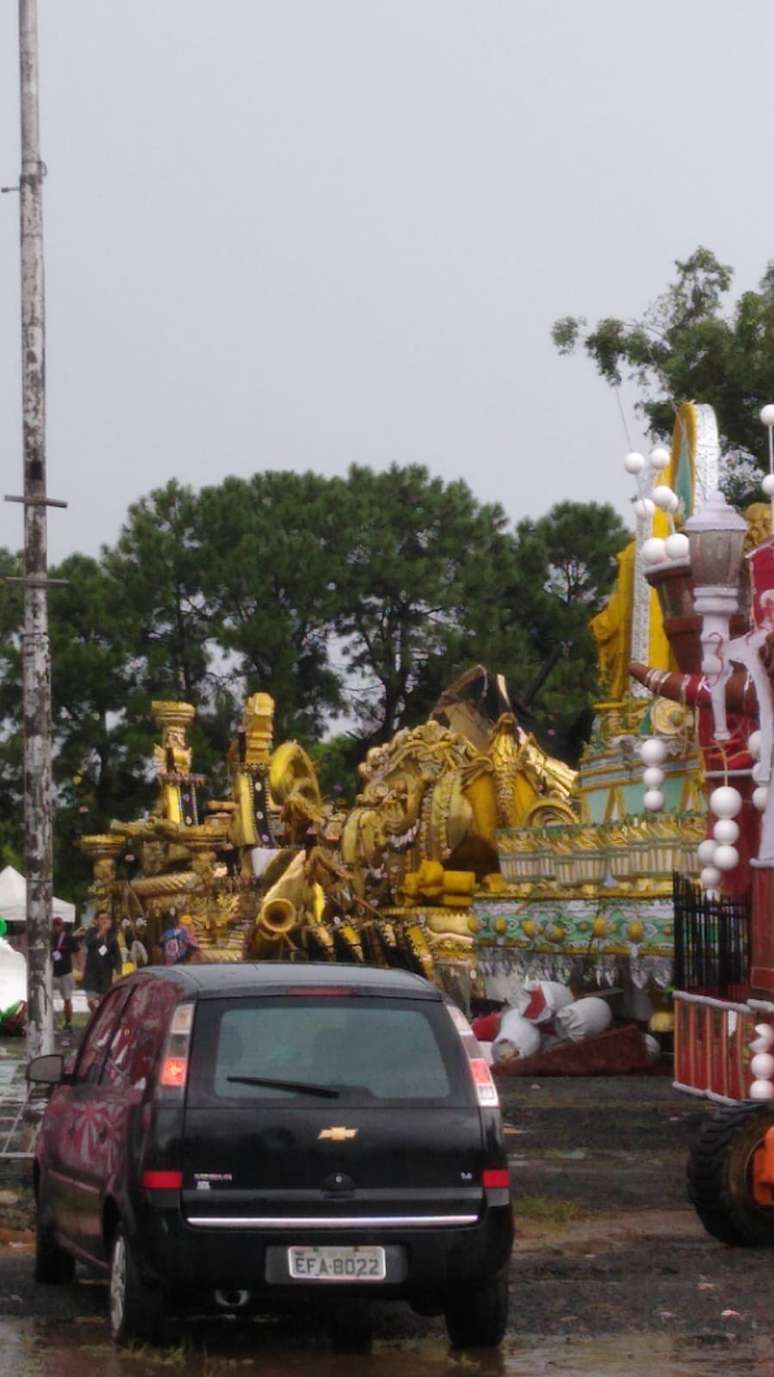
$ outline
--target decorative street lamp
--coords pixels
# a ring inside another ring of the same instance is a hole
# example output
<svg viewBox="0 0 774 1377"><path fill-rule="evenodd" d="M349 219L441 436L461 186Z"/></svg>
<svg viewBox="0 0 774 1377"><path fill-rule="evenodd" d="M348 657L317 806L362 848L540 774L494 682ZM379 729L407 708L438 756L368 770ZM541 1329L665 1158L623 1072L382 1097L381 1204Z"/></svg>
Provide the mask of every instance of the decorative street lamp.
<svg viewBox="0 0 774 1377"><path fill-rule="evenodd" d="M702 617L701 639L703 654L701 669L709 681L716 740L723 741L730 739L726 717L725 689L731 670L728 649L730 619L738 609L738 585L747 526L743 518L729 505L721 492L713 491L703 506L686 521L684 528L690 542L690 560L694 586L694 608Z"/></svg>

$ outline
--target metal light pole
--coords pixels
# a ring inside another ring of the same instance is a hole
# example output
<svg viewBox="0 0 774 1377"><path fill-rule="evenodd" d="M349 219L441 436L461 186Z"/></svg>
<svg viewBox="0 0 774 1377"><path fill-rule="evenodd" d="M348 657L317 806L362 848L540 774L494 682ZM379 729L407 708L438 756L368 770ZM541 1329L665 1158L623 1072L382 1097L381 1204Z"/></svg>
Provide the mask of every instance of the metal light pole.
<svg viewBox="0 0 774 1377"><path fill-rule="evenodd" d="M28 1058L53 1050L53 1011L50 957L53 867L50 656L48 626L46 452L45 445L45 315L42 204L42 180L45 172L40 156L39 124L37 0L19 0L21 125L20 229L21 235L21 325L24 488L24 594L23 677L25 867L27 888L26 911L28 978L27 1049Z"/></svg>

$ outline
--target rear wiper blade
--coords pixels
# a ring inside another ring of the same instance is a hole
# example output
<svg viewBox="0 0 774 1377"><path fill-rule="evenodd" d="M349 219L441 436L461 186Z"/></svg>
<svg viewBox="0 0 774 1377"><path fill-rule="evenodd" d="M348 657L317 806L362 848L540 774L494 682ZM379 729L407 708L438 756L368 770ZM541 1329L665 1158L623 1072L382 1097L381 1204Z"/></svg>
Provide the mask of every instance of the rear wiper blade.
<svg viewBox="0 0 774 1377"><path fill-rule="evenodd" d="M289 1091L295 1091L332 1099L340 1097L340 1091L333 1088L311 1083L299 1082L269 1078L264 1078L246 1075L233 1075L226 1078L228 1082Z"/></svg>

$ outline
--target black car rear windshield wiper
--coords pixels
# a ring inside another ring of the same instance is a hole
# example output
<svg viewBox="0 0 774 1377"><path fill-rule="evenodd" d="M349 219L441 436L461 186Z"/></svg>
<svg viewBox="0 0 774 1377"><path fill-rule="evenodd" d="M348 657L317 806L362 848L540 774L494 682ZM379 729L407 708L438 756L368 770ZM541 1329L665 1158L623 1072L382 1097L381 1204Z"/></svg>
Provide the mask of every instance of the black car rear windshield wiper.
<svg viewBox="0 0 774 1377"><path fill-rule="evenodd" d="M331 1099L340 1097L340 1091L333 1088L317 1084L251 1076L247 1075L232 1075L225 1078L228 1082L289 1091L294 1091Z"/></svg>

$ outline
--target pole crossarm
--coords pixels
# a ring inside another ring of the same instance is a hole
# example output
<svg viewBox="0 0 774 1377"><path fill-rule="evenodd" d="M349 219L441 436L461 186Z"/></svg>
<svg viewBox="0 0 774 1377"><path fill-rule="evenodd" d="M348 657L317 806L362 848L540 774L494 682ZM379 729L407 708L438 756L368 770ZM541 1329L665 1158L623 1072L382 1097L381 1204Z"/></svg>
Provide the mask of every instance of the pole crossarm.
<svg viewBox="0 0 774 1377"><path fill-rule="evenodd" d="M6 575L0 577L0 581L12 583L20 583L29 588L42 588L59 585L63 586L67 585L70 581L66 579L30 576L16 576Z"/></svg>
<svg viewBox="0 0 774 1377"><path fill-rule="evenodd" d="M67 501L60 500L38 495L33 496L19 495L4 495L4 501L22 504L26 506L43 506L61 508L68 508Z"/></svg>

